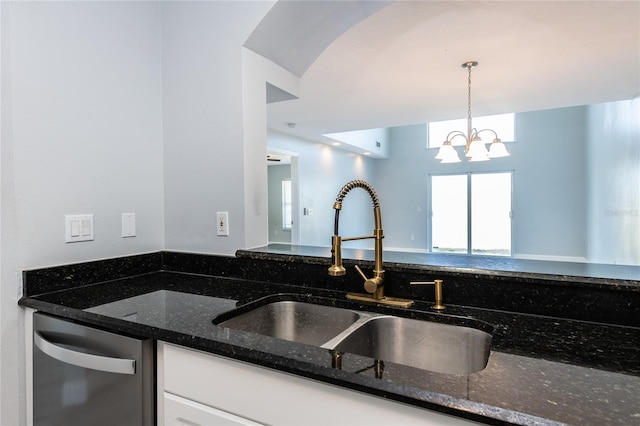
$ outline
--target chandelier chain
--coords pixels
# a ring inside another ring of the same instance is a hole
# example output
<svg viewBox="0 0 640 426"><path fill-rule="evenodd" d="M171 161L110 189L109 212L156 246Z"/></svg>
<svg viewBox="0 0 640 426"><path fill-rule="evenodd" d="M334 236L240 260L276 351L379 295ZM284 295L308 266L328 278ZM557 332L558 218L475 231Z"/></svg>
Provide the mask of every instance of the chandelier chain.
<svg viewBox="0 0 640 426"><path fill-rule="evenodd" d="M468 67L468 114L468 118L471 119L471 67Z"/></svg>
<svg viewBox="0 0 640 426"><path fill-rule="evenodd" d="M471 100L471 71L472 67L471 63L467 63L468 75L468 107L467 114L468 112L467 123L468 131L467 135L468 141L470 141L472 129L472 123Z"/></svg>

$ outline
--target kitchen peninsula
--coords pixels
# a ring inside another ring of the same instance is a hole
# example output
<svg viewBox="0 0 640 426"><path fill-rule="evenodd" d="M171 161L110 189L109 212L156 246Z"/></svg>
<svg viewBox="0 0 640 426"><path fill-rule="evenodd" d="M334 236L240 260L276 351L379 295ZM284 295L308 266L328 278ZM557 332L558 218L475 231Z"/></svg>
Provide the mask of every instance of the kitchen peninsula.
<svg viewBox="0 0 640 426"><path fill-rule="evenodd" d="M240 250L235 257L163 252L25 271L25 296L19 301L22 306L119 333L139 336L240 361L427 410L490 424L635 424L640 416L640 329L639 319L640 282L631 277L614 279L558 277L544 274L486 271L474 269L386 262L387 294L414 299L417 303L401 315L449 315L475 318L493 326L493 341L488 366L480 372L463 375L442 374L387 363L381 379L369 368L374 360L346 353L341 371L332 367L329 352L318 347L218 327L212 323L213 318L246 303L275 294L291 294L326 298L344 303L345 292L358 290L362 284L352 269L353 261L344 260L349 271L345 277L326 277L329 260L323 256L276 252L272 250ZM444 279L445 313L432 312L433 289L409 287L409 280L427 280ZM381 310L378 306L354 303L350 307L360 310ZM364 270L371 268L371 261L358 262Z"/></svg>

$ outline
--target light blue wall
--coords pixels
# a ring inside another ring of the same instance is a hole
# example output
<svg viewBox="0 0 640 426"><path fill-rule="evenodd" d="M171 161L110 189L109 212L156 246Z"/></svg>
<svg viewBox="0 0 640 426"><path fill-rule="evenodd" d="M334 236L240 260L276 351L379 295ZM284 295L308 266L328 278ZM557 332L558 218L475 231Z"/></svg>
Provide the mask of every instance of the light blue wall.
<svg viewBox="0 0 640 426"><path fill-rule="evenodd" d="M269 228L268 232L269 239L269 243L291 243L291 230L283 230L282 223L282 181L291 179L291 164L284 165L274 165L268 166L268 210L269 220L268 218Z"/></svg>
<svg viewBox="0 0 640 426"><path fill-rule="evenodd" d="M581 260L585 257L584 236L585 223L584 142L584 107L577 107L516 114L516 142L507 144L512 156L481 163L442 164L433 158L438 149L426 149L426 124L392 129L391 157L386 161L379 161L377 185L383 197L385 238L385 246L392 249L427 250L428 182L430 174L500 171L513 171L513 255L519 257L570 260Z"/></svg>
<svg viewBox="0 0 640 426"><path fill-rule="evenodd" d="M426 251L427 219L427 188L428 170L425 165L429 163L430 151L426 149L427 128L425 124L410 126L390 128L390 156L388 160L378 160L375 185L381 199L383 226L385 234L384 247L388 249Z"/></svg>
<svg viewBox="0 0 640 426"><path fill-rule="evenodd" d="M585 238L586 222L586 175L585 160L586 138L585 107L573 107L516 114L516 137L518 141L512 152L512 156L507 159L514 171L513 194L513 254L517 257L550 258L560 260L584 260L586 256Z"/></svg>
<svg viewBox="0 0 640 426"><path fill-rule="evenodd" d="M568 260L583 260L585 256L584 237L585 222L584 143L584 107L577 107L516 114L516 142L506 144L512 156L479 163L442 164L433 158L438 149L426 149L426 124L394 129L392 133L391 158L387 161L380 161L379 170L385 181L378 181L384 195L386 247L427 251L427 247L428 191L427 186L430 174L500 171L513 171L513 255L517 257Z"/></svg>
<svg viewBox="0 0 640 426"><path fill-rule="evenodd" d="M588 122L588 148L586 157L588 166L587 182L588 256L591 261L603 263L640 265L640 97L630 100L590 106L587 110Z"/></svg>
<svg viewBox="0 0 640 426"><path fill-rule="evenodd" d="M426 149L427 127L423 124L390 129L390 159L373 160L360 158L325 145L297 140L295 151L305 152L302 164L303 206L313 206L316 217L303 217L301 244L329 246L327 235L331 235L332 211L328 209L341 185L349 180L364 176L375 188L381 200L385 250L427 252L428 184L430 174L501 171L513 171L513 256L521 258L568 261L586 261L599 263L640 264L640 160L639 100L536 111L516 114L516 142L507 144L512 156L481 163L442 164L434 159L437 149ZM356 235L360 232L370 233L370 222L363 228L362 218L369 219L370 213L356 211L363 205L368 205L365 199L352 208L347 203L341 217L341 234ZM360 163L361 174L350 172ZM351 219L351 212L362 217Z"/></svg>
<svg viewBox="0 0 640 426"><path fill-rule="evenodd" d="M314 246L330 246L333 233L334 217L333 205L340 189L349 181L355 179L363 179L373 184L375 173L376 161L362 156L325 145L304 140L269 129L267 135L269 147L297 153L298 165L299 208L301 212L304 208L313 210L312 216L300 214L300 244ZM344 236L370 235L374 229L371 199L364 190L356 188L345 198L340 216L340 233ZM372 247L372 243L368 241L345 243L345 247Z"/></svg>

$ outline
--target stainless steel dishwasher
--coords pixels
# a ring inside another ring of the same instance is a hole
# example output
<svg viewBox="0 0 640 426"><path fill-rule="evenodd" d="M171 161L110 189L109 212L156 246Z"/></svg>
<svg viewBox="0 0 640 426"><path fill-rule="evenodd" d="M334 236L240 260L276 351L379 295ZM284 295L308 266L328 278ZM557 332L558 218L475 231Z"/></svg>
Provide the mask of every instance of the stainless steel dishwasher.
<svg viewBox="0 0 640 426"><path fill-rule="evenodd" d="M96 426L151 425L155 424L153 342L119 335L74 323L37 312L34 315L33 354L33 425L59 426L88 425Z"/></svg>

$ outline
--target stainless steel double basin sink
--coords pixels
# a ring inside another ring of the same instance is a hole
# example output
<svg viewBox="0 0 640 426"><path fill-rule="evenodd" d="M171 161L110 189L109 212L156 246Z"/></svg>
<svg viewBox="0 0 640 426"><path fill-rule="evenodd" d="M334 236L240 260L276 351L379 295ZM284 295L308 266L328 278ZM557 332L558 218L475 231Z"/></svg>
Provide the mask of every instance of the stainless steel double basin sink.
<svg viewBox="0 0 640 426"><path fill-rule="evenodd" d="M430 371L448 374L468 374L484 370L488 361L492 337L492 328L489 324L469 318L438 314L431 314L428 319L418 319L335 306L337 302L332 299L298 295L276 295L253 302L215 318L213 322L219 326L325 348L334 353L349 353Z"/></svg>

